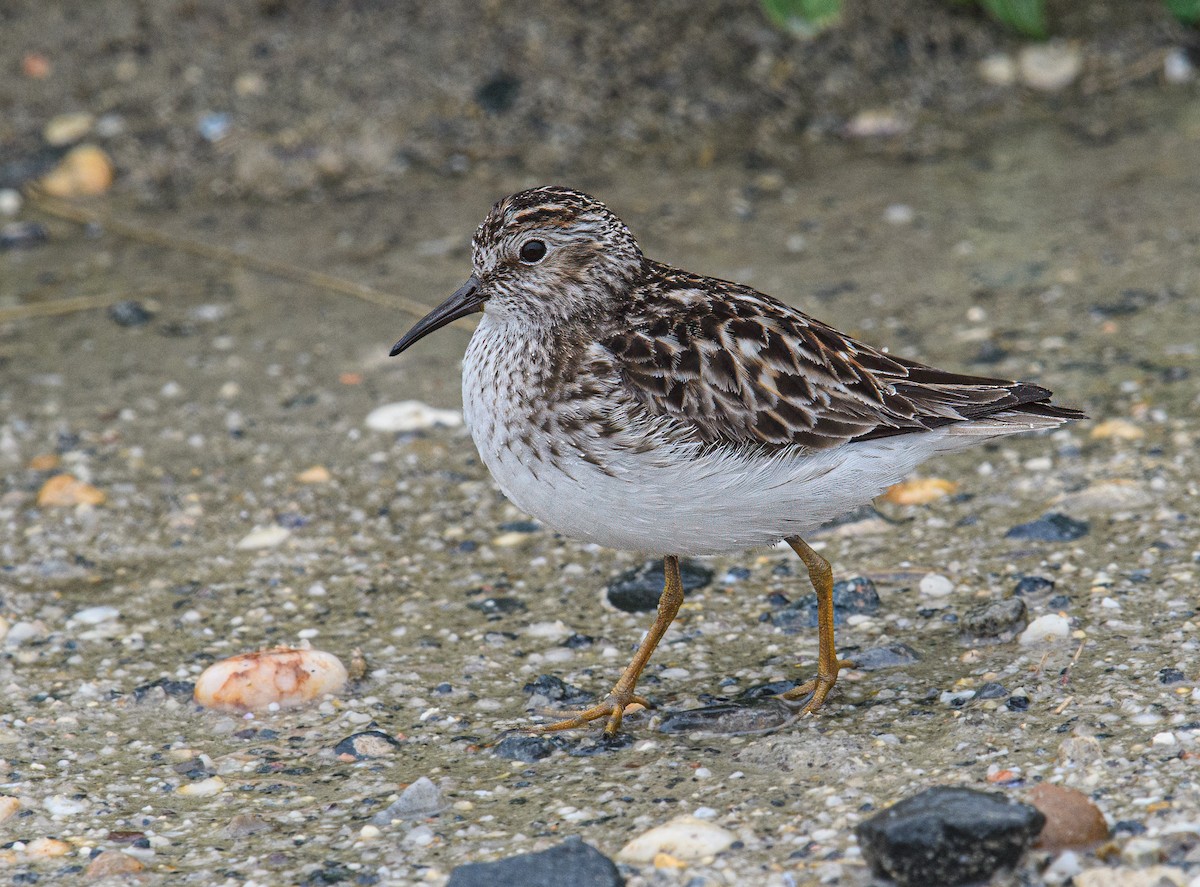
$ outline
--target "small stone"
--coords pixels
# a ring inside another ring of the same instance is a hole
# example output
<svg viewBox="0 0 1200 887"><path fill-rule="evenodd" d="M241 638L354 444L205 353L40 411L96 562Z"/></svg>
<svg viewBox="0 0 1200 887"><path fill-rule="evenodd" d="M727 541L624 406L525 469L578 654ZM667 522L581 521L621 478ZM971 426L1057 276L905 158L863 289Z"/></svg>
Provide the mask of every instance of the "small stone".
<svg viewBox="0 0 1200 887"><path fill-rule="evenodd" d="M476 92L476 101L487 114L498 115L510 110L516 101L521 89L521 79L508 74L499 74L481 85Z"/></svg>
<svg viewBox="0 0 1200 887"><path fill-rule="evenodd" d="M512 734L505 737L492 748L492 753L499 758L528 763L532 763L550 756L558 747L555 742L544 736L521 734Z"/></svg>
<svg viewBox="0 0 1200 887"><path fill-rule="evenodd" d="M1021 645L1032 645L1060 640L1070 636L1070 623L1067 617L1057 614L1046 614L1033 620L1020 635L1018 640Z"/></svg>
<svg viewBox="0 0 1200 887"><path fill-rule="evenodd" d="M0 824L12 816L20 809L20 803L17 798L10 796L0 796Z"/></svg>
<svg viewBox="0 0 1200 887"><path fill-rule="evenodd" d="M26 846L25 855L30 858L58 858L70 853L73 848L70 844L59 839L43 836L30 841Z"/></svg>
<svg viewBox="0 0 1200 887"><path fill-rule="evenodd" d="M274 547L282 543L291 535L291 531L285 527L276 525L265 527L256 527L239 541L235 547L239 550L256 550Z"/></svg>
<svg viewBox="0 0 1200 887"><path fill-rule="evenodd" d="M1114 418L1098 423L1091 429L1090 438L1099 440L1110 439L1133 441L1143 439L1145 435L1145 431L1137 425L1124 419Z"/></svg>
<svg viewBox="0 0 1200 887"><path fill-rule="evenodd" d="M1057 751L1057 759L1062 765L1079 769L1091 767L1100 761L1103 755L1101 744L1096 738L1089 736L1071 736L1061 742Z"/></svg>
<svg viewBox="0 0 1200 887"><path fill-rule="evenodd" d="M1153 746L1160 748L1169 748L1174 747L1177 743L1175 735L1169 731L1165 731L1157 733L1153 736L1151 742Z"/></svg>
<svg viewBox="0 0 1200 887"><path fill-rule="evenodd" d="M1045 824L1035 843L1035 847L1053 852L1070 849L1088 849L1106 840L1109 835L1108 825L1103 814L1085 794L1074 789L1050 783L1042 783L1033 787L1028 793L1028 799L1045 817Z"/></svg>
<svg viewBox="0 0 1200 887"><path fill-rule="evenodd" d="M962 625L966 633L977 638L994 639L1010 639L1026 626L1027 616L1026 604L1019 596L997 601L992 601L971 609L963 616Z"/></svg>
<svg viewBox="0 0 1200 887"><path fill-rule="evenodd" d="M207 708L235 712L255 712L295 707L336 692L348 681L348 673L338 658L331 653L308 649L277 648L238 655L210 665L195 682L194 701Z"/></svg>
<svg viewBox="0 0 1200 887"><path fill-rule="evenodd" d="M593 699L592 695L581 688L571 685L552 675L540 675L535 680L524 685L523 690L530 696L529 707L538 708L550 707L571 708L590 703Z"/></svg>
<svg viewBox="0 0 1200 887"><path fill-rule="evenodd" d="M932 883L949 887L987 879L999 869L1014 867L1044 823L1044 817L1035 807L1010 800L1002 795L965 788L935 787L902 801L856 826L856 833L862 854L877 877L892 879L903 887L926 887Z"/></svg>
<svg viewBox="0 0 1200 887"><path fill-rule="evenodd" d="M920 593L929 597L944 597L950 595L954 589L954 584L944 575L937 573L927 573L921 579L918 586Z"/></svg>
<svg viewBox="0 0 1200 887"><path fill-rule="evenodd" d="M297 482L304 484L321 484L328 483L332 478L330 471L326 467L319 465L315 465L297 474L296 477Z"/></svg>
<svg viewBox="0 0 1200 887"><path fill-rule="evenodd" d="M893 485L880 497L883 501L899 505L925 505L954 493L959 488L956 483L940 478L916 478Z"/></svg>
<svg viewBox="0 0 1200 887"><path fill-rule="evenodd" d="M46 812L54 816L72 816L86 811L90 805L85 799L58 794L50 796L44 799L42 805Z"/></svg>
<svg viewBox="0 0 1200 887"><path fill-rule="evenodd" d="M795 713L783 700L769 697L741 702L718 703L697 708L665 712L658 723L658 731L669 734L701 733L717 735L754 735L776 730L794 721L796 717ZM779 692L792 688L790 681Z"/></svg>
<svg viewBox="0 0 1200 887"><path fill-rule="evenodd" d="M141 873L144 868L144 864L133 856L118 850L105 850L94 857L88 865L85 873L87 878L91 880L115 876L133 875Z"/></svg>
<svg viewBox="0 0 1200 887"><path fill-rule="evenodd" d="M562 887L565 883L577 887L622 887L626 881L612 861L576 836L572 836L562 843L541 852L521 854L492 862L470 863L458 866L451 871L446 887L505 887L510 884L525 887Z"/></svg>
<svg viewBox="0 0 1200 887"><path fill-rule="evenodd" d="M609 582L606 588L606 597L609 603L621 611L634 613L655 611L665 583L664 565L661 559L647 562L639 567L625 572ZM682 560L680 564L681 580L685 594L711 584L714 574L712 570L692 561Z"/></svg>
<svg viewBox="0 0 1200 887"><path fill-rule="evenodd" d="M439 426L446 427L457 427L462 425L462 415L458 411L436 409L415 399L379 406L369 413L365 421L368 429L384 432L409 432L428 429Z"/></svg>
<svg viewBox="0 0 1200 887"><path fill-rule="evenodd" d="M56 115L47 122L42 132L43 140L52 147L64 147L79 141L86 136L91 129L95 120L94 115L86 112L76 112Z"/></svg>
<svg viewBox="0 0 1200 887"><path fill-rule="evenodd" d="M0 251L32 248L48 241L49 237L47 229L39 223L31 221L13 221L0 226Z"/></svg>
<svg viewBox="0 0 1200 887"><path fill-rule="evenodd" d="M888 109L864 109L853 116L842 128L842 134L849 138L861 139L894 137L908 132L912 125L910 121L895 111Z"/></svg>
<svg viewBox="0 0 1200 887"><path fill-rule="evenodd" d="M1049 513L1036 520L1015 526L1007 531L1004 538L1020 540L1052 542L1068 542L1081 538L1089 532L1091 526L1085 521L1078 521L1060 513Z"/></svg>
<svg viewBox="0 0 1200 887"><path fill-rule="evenodd" d="M180 796L198 798L212 797L224 791L226 783L218 774L195 782L184 784L176 789L175 793Z"/></svg>
<svg viewBox="0 0 1200 887"><path fill-rule="evenodd" d="M71 616L69 622L85 625L97 625L120 618L120 611L116 608L105 604L81 609Z"/></svg>
<svg viewBox="0 0 1200 887"><path fill-rule="evenodd" d="M370 730L353 734L340 741L334 748L334 753L340 756L347 756L355 760L383 757L394 754L395 749L402 747L401 743L391 736L381 730Z"/></svg>
<svg viewBox="0 0 1200 887"><path fill-rule="evenodd" d="M123 300L110 306L107 313L110 319L118 325L125 328L139 327L148 323L154 316L153 312L147 310L143 304L136 300Z"/></svg>
<svg viewBox="0 0 1200 887"><path fill-rule="evenodd" d="M269 822L257 815L249 813L241 813L236 815L226 824L222 830L227 836L236 838L269 831L273 828Z"/></svg>
<svg viewBox="0 0 1200 887"><path fill-rule="evenodd" d="M1017 66L1012 57L1004 53L994 53L985 57L979 64L978 69L980 77L987 83L994 86L1011 86L1017 79Z"/></svg>
<svg viewBox="0 0 1200 887"><path fill-rule="evenodd" d="M904 204L892 204L887 207L884 212L884 221L890 224L899 226L911 224L915 217L915 212L911 206Z"/></svg>
<svg viewBox="0 0 1200 887"><path fill-rule="evenodd" d="M1180 868L1160 865L1151 865L1138 869L1122 866L1111 868L1102 866L1087 869L1073 878L1073 887L1186 887L1194 887L1196 880L1190 880L1187 874Z"/></svg>
<svg viewBox="0 0 1200 887"><path fill-rule="evenodd" d="M1153 838L1135 837L1127 841L1121 850L1121 859L1128 864L1141 867L1148 866L1161 861L1163 847L1162 842Z"/></svg>
<svg viewBox="0 0 1200 887"><path fill-rule="evenodd" d="M865 577L855 577L835 583L833 590L834 625L843 625L851 615L868 616L878 612L882 606L875 584ZM816 593L803 596L785 607L770 614L771 622L788 634L818 626L818 602Z"/></svg>
<svg viewBox="0 0 1200 887"><path fill-rule="evenodd" d="M58 165L39 181L40 187L48 196L64 198L101 195L108 191L114 180L114 166L105 151L94 145L84 144L71 149L62 159Z"/></svg>
<svg viewBox="0 0 1200 887"><path fill-rule="evenodd" d="M1173 85L1185 84L1196 78L1196 70L1186 50L1178 47L1169 51L1165 56L1163 62L1163 74L1166 82Z"/></svg>
<svg viewBox="0 0 1200 887"><path fill-rule="evenodd" d="M427 777L422 776L404 789L398 800L372 818L372 823L378 826L387 825L396 820L418 820L435 816L447 809L449 805L436 785Z"/></svg>
<svg viewBox="0 0 1200 887"><path fill-rule="evenodd" d="M1051 593L1055 587L1055 580L1039 576L1025 576L1020 579L1012 591L1015 596L1031 597Z"/></svg>
<svg viewBox="0 0 1200 887"><path fill-rule="evenodd" d="M1123 511L1135 511L1153 506L1159 500L1156 494L1141 483L1126 479L1114 479L1094 482L1082 489L1061 495L1054 500L1055 506L1069 512L1081 514L1102 514Z"/></svg>
<svg viewBox="0 0 1200 887"><path fill-rule="evenodd" d="M853 654L854 668L866 671L872 671L912 664L919 661L921 657L914 649L903 643L897 642L884 646L872 648Z"/></svg>
<svg viewBox="0 0 1200 887"><path fill-rule="evenodd" d="M728 848L736 839L733 833L713 823L686 814L673 819L634 838L621 849L616 857L619 861L634 864L650 864L658 853L666 853L680 860L694 861L715 855Z"/></svg>
<svg viewBox="0 0 1200 887"><path fill-rule="evenodd" d="M59 474L48 479L39 491L36 502L41 507L69 507L83 504L95 506L103 504L106 500L105 493L93 485L83 482L68 474Z"/></svg>
<svg viewBox="0 0 1200 887"><path fill-rule="evenodd" d="M1072 84L1081 72L1083 63L1082 56L1077 46L1063 41L1050 41L1045 43L1026 45L1019 54L1017 64L1019 74L1023 83L1033 89L1046 92L1058 92Z"/></svg>
<svg viewBox="0 0 1200 887"><path fill-rule="evenodd" d="M0 188L0 215L7 216L14 216L20 211L23 205L23 199L20 192L13 188Z"/></svg>
<svg viewBox="0 0 1200 887"><path fill-rule="evenodd" d="M1158 673L1158 679L1161 684L1168 685L1185 681L1186 677L1184 673L1178 669L1169 667L1164 667Z"/></svg>
<svg viewBox="0 0 1200 887"><path fill-rule="evenodd" d="M1008 689L1002 684L993 681L989 681L982 685L977 692L977 698L983 700L1004 698L1009 695Z"/></svg>

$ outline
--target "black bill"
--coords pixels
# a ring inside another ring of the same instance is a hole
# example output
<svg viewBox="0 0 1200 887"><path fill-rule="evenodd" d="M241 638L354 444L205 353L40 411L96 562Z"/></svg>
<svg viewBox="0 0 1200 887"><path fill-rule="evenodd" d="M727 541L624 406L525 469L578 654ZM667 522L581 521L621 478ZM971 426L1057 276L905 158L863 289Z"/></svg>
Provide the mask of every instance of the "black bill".
<svg viewBox="0 0 1200 887"><path fill-rule="evenodd" d="M396 356L420 339L442 327L466 315L480 311L486 299L482 294L480 283L473 274L464 284L442 303L414 325L392 348L389 356Z"/></svg>

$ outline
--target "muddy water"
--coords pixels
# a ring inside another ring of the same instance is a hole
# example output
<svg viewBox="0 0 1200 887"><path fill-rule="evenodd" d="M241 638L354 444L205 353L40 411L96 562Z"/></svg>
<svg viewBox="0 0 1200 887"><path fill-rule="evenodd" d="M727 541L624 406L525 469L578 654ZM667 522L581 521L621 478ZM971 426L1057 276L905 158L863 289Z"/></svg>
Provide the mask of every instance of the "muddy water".
<svg viewBox="0 0 1200 887"><path fill-rule="evenodd" d="M1111 820L1137 822L1169 858L1172 826L1196 824L1197 680L1197 434L1200 112L1186 99L1149 99L1143 125L1100 145L1051 122L1031 122L975 155L915 167L814 146L805 165L776 176L735 169L630 169L624 178L568 177L617 209L653 255L688 268L753 284L867 340L944 367L1041 382L1101 420L1123 418L1132 441L1092 435L1099 421L946 458L925 471L959 483L958 494L924 507L880 506L889 519L862 522L818 540L839 573L875 576L884 606L838 632L848 650L905 641L921 661L889 671L849 673L822 716L769 737L667 736L632 718L630 746L598 755L558 753L532 764L499 759L482 746L525 718L523 684L546 672L597 693L611 685L648 620L604 606L602 586L638 557L578 545L545 529L515 541L503 525L523 518L494 489L461 428L397 436L367 430L363 419L374 406L408 397L454 409L466 331L447 331L394 361L384 355L414 318L398 310L52 219L50 244L0 256L0 309L77 296L134 297L155 313L144 326L120 327L99 310L0 325L0 614L14 627L0 657L0 793L20 798L23 812L0 825L5 842L54 835L71 845L68 856L32 860L18 848L0 851L0 865L50 876L79 870L96 849L123 849L182 883L438 882L457 863L539 848L576 833L611 856L631 837L675 815L700 811L737 835L735 848L680 872L630 868L630 883L867 883L851 829L873 810L931 783L989 787L988 773L1010 770L997 786L1016 795L1034 780L1060 780L1090 792ZM131 223L336 274L434 304L468 273L468 237L492 200L533 180L431 179L414 174L401 192L349 201L276 207L187 200L172 213L146 213L118 195L102 208ZM762 619L771 593L803 594L791 553L768 550L712 562L718 581L693 595L648 670L644 688L666 710L812 669L816 635L787 636ZM344 657L361 649L368 673L340 699L303 711L245 720L199 711L154 682L191 680L213 658L301 639ZM1029 599L1030 618L1061 611L1071 619L1071 636L1038 648L964 638L962 615L982 602L1007 596L1023 574L1054 579L1054 594ZM39 509L34 496L49 474L27 466L45 453L108 495L97 509ZM451 807L433 820L370 827L370 819L421 775L439 783ZM1075 542L1016 542L1004 531L1053 509L1091 525ZM343 737L374 727L401 739L392 755L343 761L331 750ZM258 552L235 547L255 526L291 529L282 545ZM1008 695L953 705L941 695L1000 682ZM922 596L917 580L934 571L955 584L949 597ZM198 798L177 791L218 773L221 792ZM316 464L330 470L329 484L300 484L295 475ZM95 624L71 616L102 604L120 613ZM490 597L510 601L502 613L472 606ZM584 647L562 645L572 632L594 638ZM1163 684L1159 671L1176 668L1186 680Z"/></svg>

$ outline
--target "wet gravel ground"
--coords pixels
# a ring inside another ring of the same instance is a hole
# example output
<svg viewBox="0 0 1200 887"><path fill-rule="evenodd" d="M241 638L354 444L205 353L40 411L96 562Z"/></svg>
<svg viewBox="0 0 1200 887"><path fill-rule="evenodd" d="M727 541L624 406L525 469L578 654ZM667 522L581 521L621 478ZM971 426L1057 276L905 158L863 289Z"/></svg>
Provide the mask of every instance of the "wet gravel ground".
<svg viewBox="0 0 1200 887"><path fill-rule="evenodd" d="M365 425L371 409L407 397L455 410L464 332L448 332L395 361L383 355L413 319L399 311L48 219L48 241L1 255L0 308L80 295L121 295L142 307L4 322L0 334L0 796L0 877L30 884L88 870L100 851L117 851L178 884L442 883L455 865L539 849L575 834L613 858L630 839L684 812L732 832L729 848L684 865L624 864L629 885L869 883L852 827L882 807L934 784L989 788L1017 796L1037 781L1063 782L1089 793L1115 827L1111 844L1079 858L1083 868L1168 866L1182 884L1200 874L1200 706L1196 577L1200 557L1196 331L1200 120L1191 93L1144 97L1147 124L1100 145L1053 124L1030 123L977 153L916 167L815 147L810 167L770 176L723 167L671 176L644 168L574 178L623 214L650 252L692 269L750 282L866 339L943 366L1041 381L1095 418L1045 437L1013 440L928 464L926 473L957 482L957 491L924 507L887 504L814 540L842 577L869 577L880 595L878 611L849 613L837 636L846 653L905 643L917 654L888 669L846 672L821 716L763 736L659 732L663 716L769 682L807 677L815 662L816 633L777 626L772 615L808 591L790 552L769 550L709 561L713 581L691 593L641 683L660 711L627 719L630 741L611 749L577 734L534 762L499 757L489 745L527 719L525 685L548 673L590 693L610 687L650 618L607 606L603 588L642 559L575 543L529 523L497 493L461 427L382 433ZM171 212L137 211L127 194L110 197L105 208L150 227L252 251L435 302L467 274L467 239L492 200L529 179L480 173L450 180L415 174L387 196L282 206L187 200ZM241 718L196 710L187 686L210 661L263 646L305 643L366 663L363 676L338 698L295 712ZM38 506L37 495L51 476L65 471L106 495L102 505ZM1019 586L1027 623L1062 614L1066 633L1023 644L1010 607L983 619L979 607L1013 598ZM422 776L432 782L446 809L434 816L378 817ZM1076 538L1008 538L1009 530L1053 512L1087 526ZM1034 852L1006 883L1038 883L1049 856ZM246 550L238 542L272 527L273 546ZM397 740L338 745L370 729Z"/></svg>

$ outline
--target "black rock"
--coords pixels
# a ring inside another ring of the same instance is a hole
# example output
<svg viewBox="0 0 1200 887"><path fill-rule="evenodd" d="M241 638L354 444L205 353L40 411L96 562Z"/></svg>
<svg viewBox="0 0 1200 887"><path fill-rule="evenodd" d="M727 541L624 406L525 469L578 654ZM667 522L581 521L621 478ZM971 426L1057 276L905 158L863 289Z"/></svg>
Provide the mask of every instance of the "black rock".
<svg viewBox="0 0 1200 887"><path fill-rule="evenodd" d="M519 734L512 734L504 738L492 748L493 754L504 759L530 763L540 760L552 754L558 746L552 740L542 736Z"/></svg>
<svg viewBox="0 0 1200 887"><path fill-rule="evenodd" d="M396 748L402 747L401 743L391 736L381 730L368 730L348 736L339 742L332 751L339 755L349 755L358 760L386 756L392 754Z"/></svg>
<svg viewBox="0 0 1200 887"><path fill-rule="evenodd" d="M906 644L897 642L885 646L870 648L850 656L856 668L867 671L871 671L911 664L920 660L919 654L912 648Z"/></svg>
<svg viewBox="0 0 1200 887"><path fill-rule="evenodd" d="M835 583L833 591L834 615L835 625L843 625L849 615L858 614L868 615L878 612L882 604L873 581L863 577L856 577ZM788 633L795 633L818 625L818 610L817 595L813 593L800 598L790 605L771 614L771 622Z"/></svg>
<svg viewBox="0 0 1200 887"><path fill-rule="evenodd" d="M542 528L541 525L533 521L525 520L520 520L503 523L499 525L499 530L507 532L527 533L528 534L540 532Z"/></svg>
<svg viewBox="0 0 1200 887"><path fill-rule="evenodd" d="M122 327L136 327L143 326L155 316L139 302L135 300L123 300L110 306L107 313L111 320Z"/></svg>
<svg viewBox="0 0 1200 887"><path fill-rule="evenodd" d="M625 612L648 612L656 610L665 582L664 566L662 560L655 560L620 575L610 582L606 589L607 600L615 607ZM682 583L685 593L707 586L713 579L713 571L699 564L689 561L680 561L680 567Z"/></svg>
<svg viewBox="0 0 1200 887"><path fill-rule="evenodd" d="M992 601L971 609L963 616L962 623L964 631L973 637L990 639L1016 636L1027 624L1027 612L1025 603L1019 596L1002 600Z"/></svg>
<svg viewBox="0 0 1200 887"><path fill-rule="evenodd" d="M768 698L744 704L734 703L722 703L691 709L668 712L661 719L658 726L659 731L670 734L698 732L728 735L740 735L755 734L777 729L796 719L797 713L779 698Z"/></svg>
<svg viewBox="0 0 1200 887"><path fill-rule="evenodd" d="M447 887L500 887L504 885L520 885L524 887L560 887L566 883L576 887L621 887L626 883L614 863L594 848L573 835L562 843L541 852L521 854L492 862L470 863L456 867L451 871Z"/></svg>
<svg viewBox="0 0 1200 887"><path fill-rule="evenodd" d="M569 684L552 675L541 675L534 680L524 685L523 689L531 698L542 697L537 705L554 704L568 707L581 705L592 701L592 696L584 690Z"/></svg>
<svg viewBox="0 0 1200 887"><path fill-rule="evenodd" d="M513 106L520 91L521 82L518 78L505 74L501 74L494 77L479 87L476 93L476 101L483 110L490 114L500 114L508 110Z"/></svg>
<svg viewBox="0 0 1200 887"><path fill-rule="evenodd" d="M1028 710L1030 703L1028 696L1012 696L1006 701L1006 706L1010 711L1019 712L1023 712Z"/></svg>
<svg viewBox="0 0 1200 887"><path fill-rule="evenodd" d="M477 601L471 602L467 604L468 609L476 610L485 614L490 618L499 618L505 615L526 611L527 607L524 602L516 598L500 596L498 597L490 597Z"/></svg>
<svg viewBox="0 0 1200 887"><path fill-rule="evenodd" d="M1021 540L1052 542L1068 542L1081 538L1090 531L1089 522L1076 520L1059 513L1049 513L1034 521L1015 526L1006 532L1005 538Z"/></svg>
<svg viewBox="0 0 1200 887"><path fill-rule="evenodd" d="M182 702L189 702L193 699L194 691L194 682L161 678L133 689L134 700L140 702L152 695L154 690L159 689L167 696Z"/></svg>
<svg viewBox="0 0 1200 887"><path fill-rule="evenodd" d="M978 689L976 696L979 699L993 699L1002 698L1008 696L1009 692L1006 687L997 682L987 682Z"/></svg>
<svg viewBox="0 0 1200 887"><path fill-rule="evenodd" d="M1045 816L1033 806L1009 800L1003 795L956 787L934 787L902 801L857 826L856 833L863 855L877 877L892 879L903 887L925 887L936 884L947 887L985 880L1000 868L1014 866L1045 824Z"/></svg>
<svg viewBox="0 0 1200 887"><path fill-rule="evenodd" d="M1159 682L1167 685L1182 682L1186 680L1185 674L1176 668L1166 667L1159 670L1158 675Z"/></svg>

